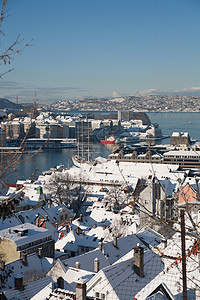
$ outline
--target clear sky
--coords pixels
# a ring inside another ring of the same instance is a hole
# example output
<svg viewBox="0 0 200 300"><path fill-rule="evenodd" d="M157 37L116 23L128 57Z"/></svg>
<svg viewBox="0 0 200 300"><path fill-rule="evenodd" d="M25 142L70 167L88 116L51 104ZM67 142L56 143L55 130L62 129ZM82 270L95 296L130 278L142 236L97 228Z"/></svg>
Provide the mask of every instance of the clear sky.
<svg viewBox="0 0 200 300"><path fill-rule="evenodd" d="M41 103L88 96L103 96L108 97L124 95L133 95L138 92L142 94L153 93L177 93L189 95L200 95L200 0L194 0L43 0L8 0L7 5L10 15L3 24L2 29L6 36L0 35L1 41L0 47L1 52L20 34L26 42L33 38L33 46L26 48L21 55L16 55L9 66L0 65L1 73L10 67L15 70L7 74L0 82L0 96L13 100L18 96L20 101L32 101L35 91Z"/></svg>

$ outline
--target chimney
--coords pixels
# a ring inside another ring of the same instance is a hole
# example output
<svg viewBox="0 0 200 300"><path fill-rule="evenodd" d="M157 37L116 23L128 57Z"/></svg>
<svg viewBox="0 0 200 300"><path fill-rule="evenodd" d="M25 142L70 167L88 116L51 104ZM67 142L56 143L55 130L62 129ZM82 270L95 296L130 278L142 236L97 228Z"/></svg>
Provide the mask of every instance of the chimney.
<svg viewBox="0 0 200 300"><path fill-rule="evenodd" d="M55 228L58 229L58 223L55 223Z"/></svg>
<svg viewBox="0 0 200 300"><path fill-rule="evenodd" d="M134 206L132 207L132 215L134 215L135 214L135 209ZM134 204L133 204L134 205Z"/></svg>
<svg viewBox="0 0 200 300"><path fill-rule="evenodd" d="M42 248L41 246L39 249L38 247L38 255L41 259L43 256L42 251L43 253Z"/></svg>
<svg viewBox="0 0 200 300"><path fill-rule="evenodd" d="M81 223L83 220L83 215L81 213L79 217L80 221Z"/></svg>
<svg viewBox="0 0 200 300"><path fill-rule="evenodd" d="M25 265L29 264L27 262L27 253L22 253L22 261L24 265Z"/></svg>
<svg viewBox="0 0 200 300"><path fill-rule="evenodd" d="M48 209L52 208L51 207L51 202L52 201L48 200Z"/></svg>
<svg viewBox="0 0 200 300"><path fill-rule="evenodd" d="M144 251L143 247L141 247L139 243L138 243L136 247L134 249L134 256L133 267L136 274L141 277L144 277Z"/></svg>
<svg viewBox="0 0 200 300"><path fill-rule="evenodd" d="M77 227L76 230L76 232L78 235L81 234L81 228Z"/></svg>
<svg viewBox="0 0 200 300"><path fill-rule="evenodd" d="M87 283L88 279L82 279L84 278L77 280L76 283L76 299L79 300L85 300L87 299L86 294L86 281Z"/></svg>
<svg viewBox="0 0 200 300"><path fill-rule="evenodd" d="M70 231L73 231L72 226L69 226Z"/></svg>
<svg viewBox="0 0 200 300"><path fill-rule="evenodd" d="M75 264L75 267L78 269L80 269L80 262L77 261Z"/></svg>
<svg viewBox="0 0 200 300"><path fill-rule="evenodd" d="M161 242L160 246L161 250L165 249L167 246L167 240L166 239L162 239Z"/></svg>
<svg viewBox="0 0 200 300"><path fill-rule="evenodd" d="M45 221L48 221L48 215L45 215Z"/></svg>
<svg viewBox="0 0 200 300"><path fill-rule="evenodd" d="M11 228L8 228L8 234L12 233L11 232Z"/></svg>
<svg viewBox="0 0 200 300"><path fill-rule="evenodd" d="M198 222L198 227L200 224L200 210L198 210L197 220Z"/></svg>
<svg viewBox="0 0 200 300"><path fill-rule="evenodd" d="M121 217L120 221L120 225L124 224L123 223L123 217Z"/></svg>
<svg viewBox="0 0 200 300"><path fill-rule="evenodd" d="M132 219L129 219L129 225L132 225Z"/></svg>
<svg viewBox="0 0 200 300"><path fill-rule="evenodd" d="M36 221L36 226L39 227L39 218L37 216Z"/></svg>
<svg viewBox="0 0 200 300"><path fill-rule="evenodd" d="M104 243L100 242L98 244L99 249L102 251L103 249L103 244Z"/></svg>
<svg viewBox="0 0 200 300"><path fill-rule="evenodd" d="M66 232L68 233L69 229L68 225L65 225Z"/></svg>
<svg viewBox="0 0 200 300"><path fill-rule="evenodd" d="M71 219L70 217L69 222L72 223L72 218Z"/></svg>
<svg viewBox="0 0 200 300"><path fill-rule="evenodd" d="M199 193L199 177L198 179L195 175L195 179L197 194L196 195L197 201L200 201L199 196L200 196Z"/></svg>
<svg viewBox="0 0 200 300"><path fill-rule="evenodd" d="M23 282L23 276L21 277L15 277L15 289L22 291L24 289Z"/></svg>
<svg viewBox="0 0 200 300"><path fill-rule="evenodd" d="M94 224L94 228L97 228L97 224L95 222Z"/></svg>
<svg viewBox="0 0 200 300"><path fill-rule="evenodd" d="M103 225L103 230L107 229L106 228L106 225L104 223Z"/></svg>
<svg viewBox="0 0 200 300"><path fill-rule="evenodd" d="M57 288L64 289L64 279L62 277L58 277L57 280Z"/></svg>
<svg viewBox="0 0 200 300"><path fill-rule="evenodd" d="M3 272L5 269L5 261L1 260L0 261L0 267Z"/></svg>
<svg viewBox="0 0 200 300"><path fill-rule="evenodd" d="M96 272L96 274L99 270L99 260L100 259L96 258L94 260L94 272Z"/></svg>
<svg viewBox="0 0 200 300"><path fill-rule="evenodd" d="M113 237L113 245L117 248L118 247L117 244L117 237Z"/></svg>

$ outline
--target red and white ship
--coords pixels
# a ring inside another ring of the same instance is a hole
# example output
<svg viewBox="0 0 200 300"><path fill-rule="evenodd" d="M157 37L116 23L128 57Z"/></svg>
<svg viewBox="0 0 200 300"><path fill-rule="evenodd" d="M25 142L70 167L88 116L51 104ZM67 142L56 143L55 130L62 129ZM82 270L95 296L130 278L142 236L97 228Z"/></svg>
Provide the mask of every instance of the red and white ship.
<svg viewBox="0 0 200 300"><path fill-rule="evenodd" d="M115 144L115 139L113 135L110 136L110 137L104 140L101 140L100 143L103 144Z"/></svg>

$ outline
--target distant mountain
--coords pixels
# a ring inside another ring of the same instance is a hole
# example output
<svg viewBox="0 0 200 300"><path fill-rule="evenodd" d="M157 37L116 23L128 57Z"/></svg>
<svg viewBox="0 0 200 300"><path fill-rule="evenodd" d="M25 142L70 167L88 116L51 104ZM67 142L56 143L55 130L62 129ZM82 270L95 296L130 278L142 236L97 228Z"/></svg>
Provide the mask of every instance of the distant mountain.
<svg viewBox="0 0 200 300"><path fill-rule="evenodd" d="M22 107L22 105L17 104L9 100L4 98L0 98L0 109L21 109Z"/></svg>

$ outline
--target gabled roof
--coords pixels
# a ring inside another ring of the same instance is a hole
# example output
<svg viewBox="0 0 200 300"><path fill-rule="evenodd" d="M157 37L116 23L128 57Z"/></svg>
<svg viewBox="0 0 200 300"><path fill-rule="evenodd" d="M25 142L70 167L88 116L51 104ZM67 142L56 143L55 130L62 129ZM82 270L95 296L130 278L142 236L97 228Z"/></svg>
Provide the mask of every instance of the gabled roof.
<svg viewBox="0 0 200 300"><path fill-rule="evenodd" d="M99 259L99 268L101 269L109 265L110 265L109 261L99 249L95 249L95 250L88 252L78 256L67 259L61 261L66 271L69 267L74 267L75 269L75 263L78 262L80 263L80 267L82 270L86 270L92 272L94 271L94 261L96 258Z"/></svg>
<svg viewBox="0 0 200 300"><path fill-rule="evenodd" d="M150 282L140 291L138 293L135 297L138 300L143 300L147 297L151 295L159 286L164 284L173 297L177 300L183 300L182 289L182 265L181 260L171 267L167 267L162 271ZM187 283L188 299L197 299L197 293L199 290L199 263L197 257L190 255L192 256L187 258Z"/></svg>
<svg viewBox="0 0 200 300"><path fill-rule="evenodd" d="M162 253L164 257L174 258L175 259L181 256L182 255L181 248L181 233L178 233L178 232L174 234L170 240L168 240L168 244L166 248L162 250ZM189 249L194 244L195 238L188 236L186 236L185 241L186 245L186 249ZM169 262L168 263L169 265Z"/></svg>
<svg viewBox="0 0 200 300"><path fill-rule="evenodd" d="M111 264L112 264L118 260L134 248L135 248L138 243L141 244L141 240L138 238L136 234L132 234L132 235L117 239L117 247L114 246L113 242L111 242L103 244L103 252L105 256Z"/></svg>
<svg viewBox="0 0 200 300"><path fill-rule="evenodd" d="M70 284L71 288L70 290L72 291L76 291L76 282L79 280L89 281L95 274L96 273L87 271L81 269L73 268L70 267L67 271L64 276L64 280Z"/></svg>
<svg viewBox="0 0 200 300"><path fill-rule="evenodd" d="M47 285L44 289L34 296L31 300L45 300L43 299L50 300L64 300L62 299L71 300L75 300L76 298L76 294L75 292L71 292L69 289L64 289L56 288L56 289L52 291L52 284Z"/></svg>
<svg viewBox="0 0 200 300"><path fill-rule="evenodd" d="M70 231L68 234L61 239L57 241L55 245L55 249L59 249L59 250L63 249L65 250L78 252L78 247L82 246L91 248L95 248L94 249L98 247L99 240L96 237L82 234L78 234L74 231Z"/></svg>
<svg viewBox="0 0 200 300"><path fill-rule="evenodd" d="M46 237L51 237L51 234L49 230L39 227L29 223L26 223L21 225L15 226L10 228L10 231L8 231L8 229L1 230L0 232L0 236L1 238L5 238L12 241L18 246L20 246L37 240L42 239ZM24 233L24 235L19 235L20 232Z"/></svg>
<svg viewBox="0 0 200 300"><path fill-rule="evenodd" d="M53 280L49 277L45 277L35 281L31 282L26 285L25 284L24 290L20 291L16 289L5 290L4 293L4 294L8 300L18 299L25 300L30 299L42 289L49 284Z"/></svg>
<svg viewBox="0 0 200 300"><path fill-rule="evenodd" d="M6 283L6 287L4 287L4 289L8 289L10 287L14 288L14 277L18 276L22 276L24 277L24 281L25 283L29 281L30 281L30 276L32 280L36 280L37 277L38 279L41 275L43 276L48 272L53 262L53 259L51 258L44 257L40 258L37 254L33 253L35 254L27 255L27 264L23 263L22 259L15 260L15 261L5 265L5 270L0 269L0 275L4 276L3 275L10 270L10 276L8 276L8 279Z"/></svg>
<svg viewBox="0 0 200 300"><path fill-rule="evenodd" d="M133 267L133 258L121 261L109 267L103 269L96 275L91 279L88 285L89 296L92 296L92 292L91 289L105 293L108 295L108 299L114 299L127 300L134 299L134 296L154 278L163 270L163 263L161 262L161 258L150 250L146 249L144 252L144 272L145 276L141 277L136 274ZM131 255L133 251L131 251Z"/></svg>
<svg viewBox="0 0 200 300"><path fill-rule="evenodd" d="M164 240L164 236L163 236L154 230L150 228L147 227L145 230L144 228L138 231L136 235L144 244L150 248L152 248L157 247L161 242L163 238Z"/></svg>

